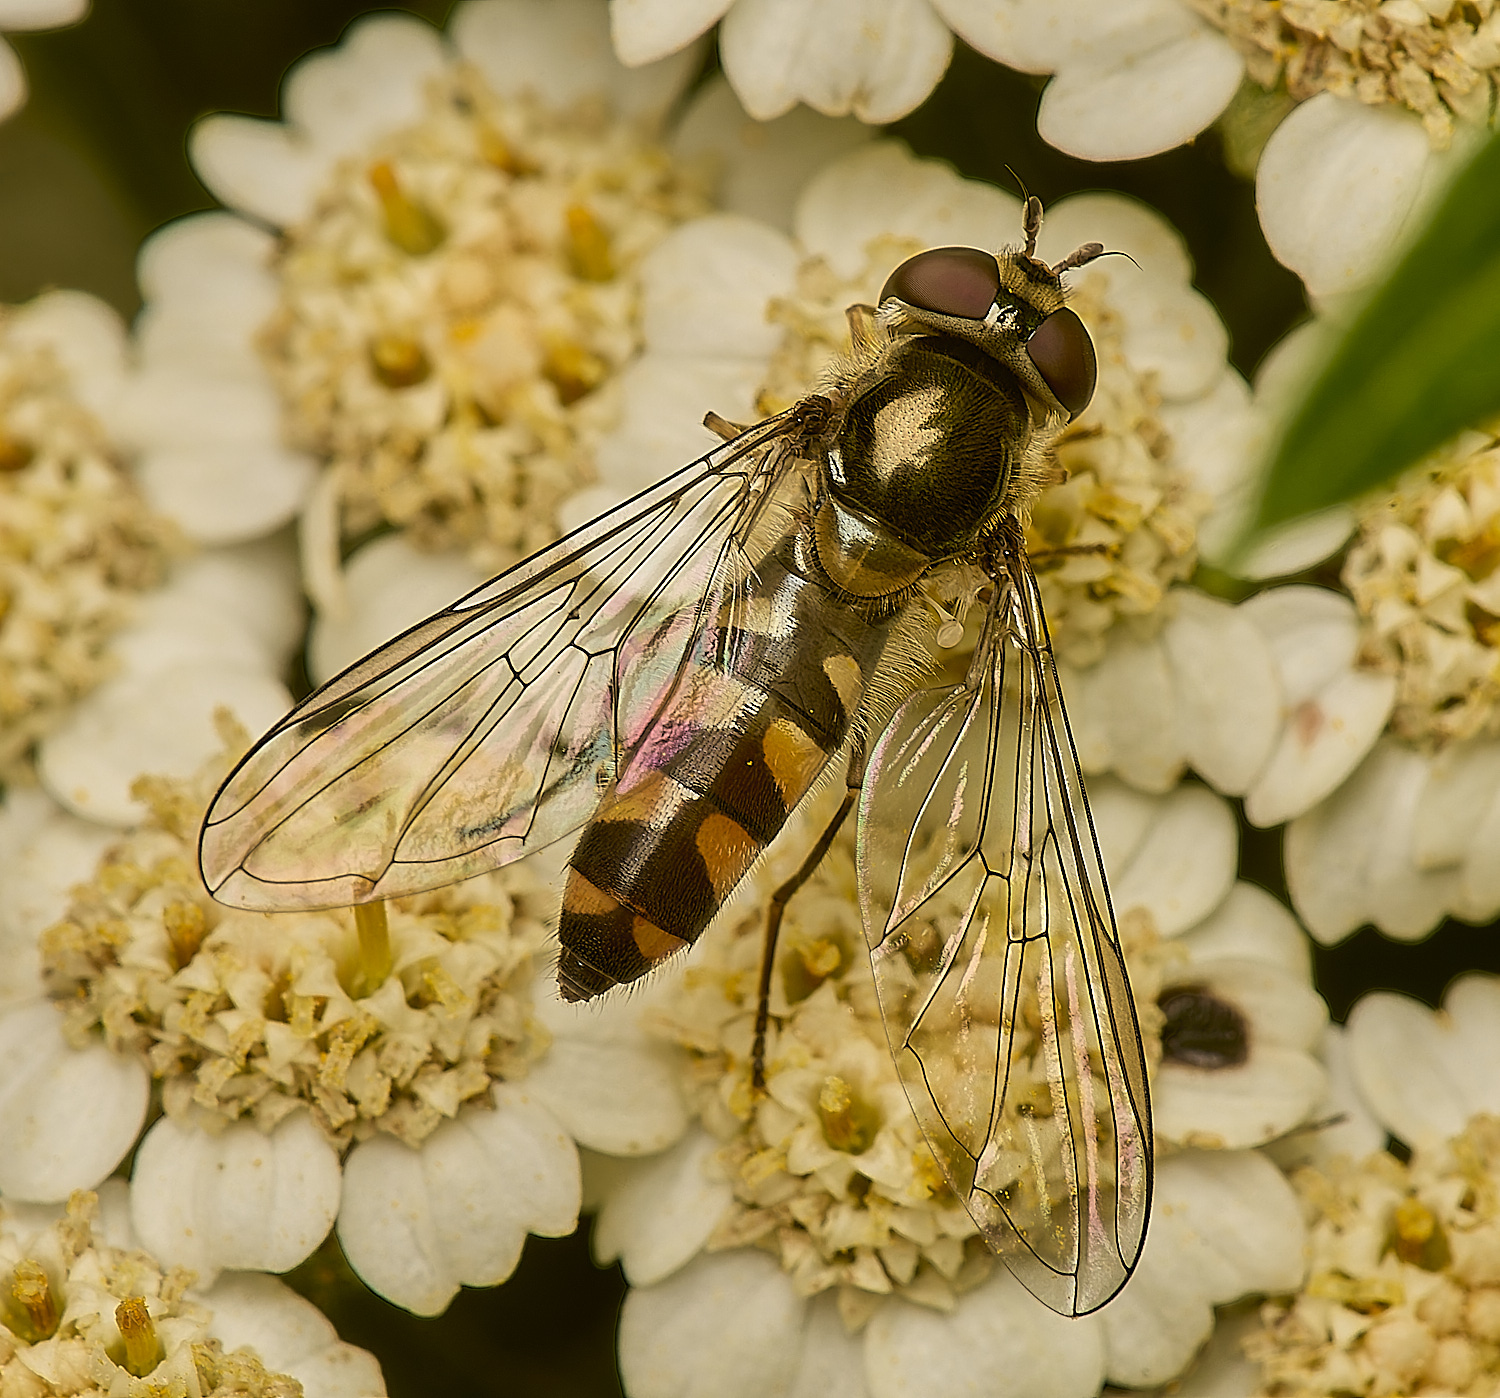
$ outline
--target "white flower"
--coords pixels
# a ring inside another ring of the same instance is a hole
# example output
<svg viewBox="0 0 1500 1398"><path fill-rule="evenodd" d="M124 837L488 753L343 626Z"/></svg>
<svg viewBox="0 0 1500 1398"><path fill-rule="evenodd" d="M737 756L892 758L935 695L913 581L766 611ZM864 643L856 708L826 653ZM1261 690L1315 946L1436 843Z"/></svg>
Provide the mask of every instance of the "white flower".
<svg viewBox="0 0 1500 1398"><path fill-rule="evenodd" d="M0 781L26 777L37 739L54 730L73 704L111 674L111 643L130 618L135 598L161 580L175 538L170 525L145 507L113 435L125 366L125 333L117 315L103 303L80 292L53 291L19 308L0 308L0 621Z"/></svg>
<svg viewBox="0 0 1500 1398"><path fill-rule="evenodd" d="M0 0L0 33L54 28L78 22L87 12L89 0ZM13 50L0 37L0 122L11 115L25 103L27 95L27 83L22 65Z"/></svg>
<svg viewBox="0 0 1500 1398"><path fill-rule="evenodd" d="M135 1142L133 1229L162 1258L192 1268L205 1283L225 1269L287 1270L307 1257L335 1223L350 1263L383 1296L420 1313L440 1312L462 1284L492 1285L514 1270L526 1232L561 1234L574 1228L579 1204L578 1142L597 1152L659 1152L682 1134L687 1121L668 1055L610 1006L587 1017L545 995L534 1005L531 984L544 969L555 892L531 864L392 905L389 913L272 915L225 911L209 899L196 871L196 829L225 763L221 757L188 783L154 779L136 784L152 815L115 845L41 938L44 978L0 1016L0 1054L9 1066L0 1098L0 1184L16 1198L54 1200L106 1177ZM140 1137L154 1077L166 1114Z"/></svg>
<svg viewBox="0 0 1500 1398"><path fill-rule="evenodd" d="M866 122L885 123L906 115L924 101L949 65L954 37L940 16L943 6L922 0L701 0L611 0L611 21L616 48L623 62L633 66L654 61L683 48L720 21L719 48L725 73L749 114L761 121L777 118L800 101L830 116L854 115Z"/></svg>
<svg viewBox="0 0 1500 1398"><path fill-rule="evenodd" d="M1301 276L1314 298L1330 296L1365 283L1375 275L1451 164L1448 147L1463 145L1487 123L1500 59L1500 26L1487 9L1363 0L1330 6L1307 0L1138 0L1126 5L1107 0L931 0L938 12L977 50L1022 71L1052 74L1036 117L1042 137L1070 154L1094 160L1136 159L1188 142L1224 112L1228 136L1259 146L1256 128L1279 121L1259 159L1256 200L1272 252Z"/></svg>
<svg viewBox="0 0 1500 1398"><path fill-rule="evenodd" d="M1384 1152L1320 1155L1318 1167L1300 1169L1293 1178L1309 1220L1307 1283L1297 1296L1267 1304L1244 1338L1245 1353L1261 1369L1261 1391L1324 1394L1422 1393L1476 1395L1492 1391L1500 1323L1500 1091L1499 978L1469 974L1451 985L1440 1014L1397 994L1369 994L1353 1008L1345 1041L1349 1072L1366 1112L1411 1149L1409 1165Z"/></svg>
<svg viewBox="0 0 1500 1398"><path fill-rule="evenodd" d="M1289 915L1262 892L1234 881L1236 836L1228 805L1199 786L1152 798L1107 780L1093 784L1095 816L1152 1063L1157 1135L1188 1147L1158 1157L1157 1211L1138 1270L1120 1297L1095 1316L1063 1322L1026 1294L979 1243L972 1220L923 1173L924 1148L897 1083L871 996L845 839L788 907L772 984L773 1037L767 1061L767 1098L752 1109L745 1083L762 899L730 912L654 992L640 1014L690 1050L686 1079L702 1124L664 1155L591 1171L601 1206L594 1246L600 1261L620 1258L632 1287L622 1317L619 1354L627 1392L637 1398L663 1393L807 1392L836 1372L843 1393L885 1395L939 1388L980 1393L999 1371L1014 1394L1096 1393L1102 1383L1159 1385L1180 1372L1213 1327L1213 1307L1250 1291L1291 1287L1301 1275L1301 1224L1286 1180L1251 1147L1293 1129L1325 1094L1325 1076L1314 1056L1327 1015L1308 982L1306 943ZM838 1079L853 1100L846 1110L816 1086Z"/></svg>
<svg viewBox="0 0 1500 1398"><path fill-rule="evenodd" d="M297 1391L309 1398L378 1398L386 1392L378 1363L370 1353L340 1342L331 1324L311 1305L275 1279L261 1276L225 1277L207 1291L195 1290L193 1274L144 1252L130 1229L128 1189L114 1180L95 1193L74 1192L64 1209L0 1201L0 1270L6 1278L7 1316L0 1338L0 1369L6 1389L38 1398L66 1398L110 1392L123 1395L190 1394L213 1398Z"/></svg>

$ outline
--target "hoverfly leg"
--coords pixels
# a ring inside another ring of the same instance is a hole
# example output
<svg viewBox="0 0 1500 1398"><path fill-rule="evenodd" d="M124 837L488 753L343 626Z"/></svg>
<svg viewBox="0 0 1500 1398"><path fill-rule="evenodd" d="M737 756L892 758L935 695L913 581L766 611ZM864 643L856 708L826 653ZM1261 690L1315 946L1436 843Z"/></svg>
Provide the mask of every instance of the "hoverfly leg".
<svg viewBox="0 0 1500 1398"><path fill-rule="evenodd" d="M878 325L876 308L864 303L856 303L846 307L846 318L852 345L856 352L863 351L878 343L880 337Z"/></svg>
<svg viewBox="0 0 1500 1398"><path fill-rule="evenodd" d="M846 793L838 809L812 849L794 874L774 891L769 902L759 981L757 1006L751 1060L751 1091L758 1095L765 1090L765 1054L770 1016L769 1003L777 940L786 906L819 866L857 800L863 782L864 754L861 746L856 746L850 758Z"/></svg>
<svg viewBox="0 0 1500 1398"><path fill-rule="evenodd" d="M749 430L746 426L734 423L715 412L711 411L706 413L702 421L704 426L725 442L732 440Z"/></svg>

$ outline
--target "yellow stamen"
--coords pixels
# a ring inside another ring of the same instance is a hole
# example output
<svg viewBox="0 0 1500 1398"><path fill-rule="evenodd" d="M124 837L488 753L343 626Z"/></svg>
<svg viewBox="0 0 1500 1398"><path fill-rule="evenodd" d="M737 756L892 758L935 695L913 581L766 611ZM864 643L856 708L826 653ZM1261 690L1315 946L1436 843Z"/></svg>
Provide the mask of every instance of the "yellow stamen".
<svg viewBox="0 0 1500 1398"><path fill-rule="evenodd" d="M378 161L369 168L368 177L382 205L386 236L396 247L413 256L429 254L442 244L447 235L446 227L436 214L402 190L393 167L388 161Z"/></svg>
<svg viewBox="0 0 1500 1398"><path fill-rule="evenodd" d="M39 1263L28 1257L15 1264L12 1285L12 1298L25 1314L35 1341L51 1338L59 1324L59 1315L47 1274Z"/></svg>
<svg viewBox="0 0 1500 1398"><path fill-rule="evenodd" d="M412 336L388 332L375 335L370 342L369 351L373 371L381 383L391 388L406 388L420 383L430 376L431 364L420 342Z"/></svg>
<svg viewBox="0 0 1500 1398"><path fill-rule="evenodd" d="M819 1096L818 1109L825 1139L833 1149L861 1155L873 1143L879 1127L878 1117L869 1105L856 1098L850 1085L840 1077L831 1075L825 1081Z"/></svg>
<svg viewBox="0 0 1500 1398"><path fill-rule="evenodd" d="M612 279L616 273L607 232L588 208L580 204L569 206L566 214L568 231L568 256L575 275L586 281L603 282Z"/></svg>
<svg viewBox="0 0 1500 1398"><path fill-rule="evenodd" d="M30 444L0 430L0 473L23 470L34 457L34 450Z"/></svg>
<svg viewBox="0 0 1500 1398"><path fill-rule="evenodd" d="M584 347L570 341L559 340L548 346L543 372L556 388L563 405L571 404L584 396L600 383L606 375L608 367L604 360Z"/></svg>
<svg viewBox="0 0 1500 1398"><path fill-rule="evenodd" d="M536 173L538 167L513 147L497 129L487 123L481 123L478 128L477 143L480 156L484 161L497 169L514 176L522 176Z"/></svg>
<svg viewBox="0 0 1500 1398"><path fill-rule="evenodd" d="M393 961L385 903L379 900L372 903L360 904L353 908L360 949L360 988L363 994L371 993L385 982L391 973Z"/></svg>
<svg viewBox="0 0 1500 1398"><path fill-rule="evenodd" d="M124 1368L134 1377L144 1377L156 1368L162 1357L160 1342L143 1297L132 1297L124 1300L116 1307L115 1318L125 1344Z"/></svg>
<svg viewBox="0 0 1500 1398"><path fill-rule="evenodd" d="M163 923L170 950L170 959L174 969L180 970L190 962L199 950L208 928L202 907L194 903L180 901L169 904L163 911Z"/></svg>

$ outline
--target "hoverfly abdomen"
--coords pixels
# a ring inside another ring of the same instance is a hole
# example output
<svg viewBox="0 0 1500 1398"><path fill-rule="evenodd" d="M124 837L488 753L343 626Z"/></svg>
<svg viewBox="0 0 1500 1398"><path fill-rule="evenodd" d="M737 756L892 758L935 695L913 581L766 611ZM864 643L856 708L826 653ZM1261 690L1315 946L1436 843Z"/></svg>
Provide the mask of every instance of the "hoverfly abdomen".
<svg viewBox="0 0 1500 1398"><path fill-rule="evenodd" d="M893 619L873 619L831 602L826 586L803 575L790 548L758 564L754 594L739 588L719 608L715 626L705 631L683 682L632 746L616 781L585 830L571 859L560 923L559 981L565 998L586 1000L638 977L697 939L848 737L870 673L884 650Z"/></svg>

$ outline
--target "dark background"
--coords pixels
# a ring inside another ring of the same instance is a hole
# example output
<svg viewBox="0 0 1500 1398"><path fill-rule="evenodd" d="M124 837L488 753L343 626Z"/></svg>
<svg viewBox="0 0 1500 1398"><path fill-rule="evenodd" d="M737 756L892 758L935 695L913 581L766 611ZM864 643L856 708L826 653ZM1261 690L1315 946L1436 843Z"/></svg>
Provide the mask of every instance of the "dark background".
<svg viewBox="0 0 1500 1398"><path fill-rule="evenodd" d="M280 77L307 50L334 42L351 18L371 7L334 0L96 0L90 17L70 30L8 36L25 62L33 90L28 106L0 128L0 302L19 302L52 285L92 290L130 317L140 305L133 274L135 250L146 235L175 216L215 206L184 157L186 134L197 116L220 109L275 117ZM1183 232L1197 265L1197 284L1213 299L1230 329L1232 362L1248 376L1268 348L1307 312L1297 279L1271 259L1255 219L1253 186L1227 171L1213 130L1194 144L1145 161L1096 166L1062 156L1035 135L1035 111L1042 80L1010 72L961 48L946 79L925 106L894 128L920 153L946 158L962 172L1013 188L1008 164L1045 203L1090 187L1123 190L1156 206ZM418 1319L373 1297L352 1280L332 1243L290 1278L330 1314L345 1338L378 1353L396 1398L441 1394L562 1398L617 1394L612 1338L624 1283L617 1268L596 1269L583 1232L564 1240L530 1239L518 1273L500 1289L464 1292L439 1320ZM1495 929L1448 924L1424 944L1396 945L1367 928L1337 948L1317 951L1318 984L1339 1020L1358 996L1371 988L1397 988L1435 1005L1451 975L1471 967L1500 970ZM1283 897L1279 834L1245 828L1244 873ZM440 24L452 5L446 0L401 7Z"/></svg>

